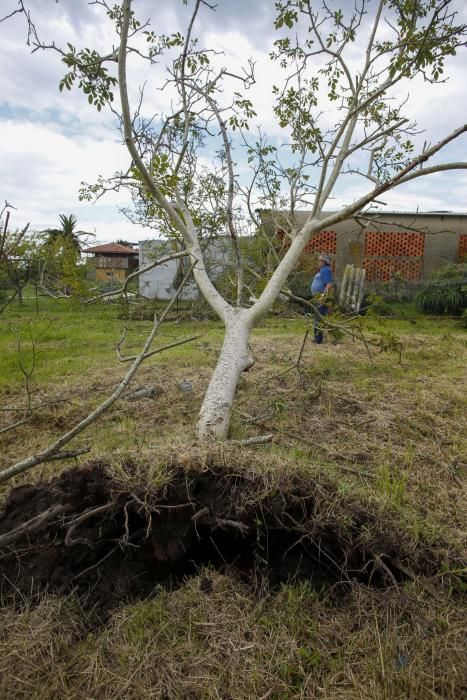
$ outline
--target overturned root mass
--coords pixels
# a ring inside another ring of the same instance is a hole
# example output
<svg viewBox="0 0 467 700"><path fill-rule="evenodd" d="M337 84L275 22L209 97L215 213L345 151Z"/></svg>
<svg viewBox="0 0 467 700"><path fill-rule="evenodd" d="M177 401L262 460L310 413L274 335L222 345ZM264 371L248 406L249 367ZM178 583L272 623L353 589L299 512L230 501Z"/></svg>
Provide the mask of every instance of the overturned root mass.
<svg viewBox="0 0 467 700"><path fill-rule="evenodd" d="M158 585L172 590L204 566L233 570L252 582L267 580L271 585L290 580L306 580L317 586L339 583L346 587L353 579L376 586L397 585L401 580L435 572L437 563L433 555L404 541L400 534L379 523L377 515L353 503L344 503L328 484L295 478L283 483L269 481L265 476L227 468L196 470L176 469L166 484L150 493L136 493L113 481L101 465L91 464L84 467L72 469L50 483L13 488L0 519L0 577L3 595L31 596L48 591L67 593L72 590L83 593L94 608L110 609L123 600L149 596Z"/></svg>

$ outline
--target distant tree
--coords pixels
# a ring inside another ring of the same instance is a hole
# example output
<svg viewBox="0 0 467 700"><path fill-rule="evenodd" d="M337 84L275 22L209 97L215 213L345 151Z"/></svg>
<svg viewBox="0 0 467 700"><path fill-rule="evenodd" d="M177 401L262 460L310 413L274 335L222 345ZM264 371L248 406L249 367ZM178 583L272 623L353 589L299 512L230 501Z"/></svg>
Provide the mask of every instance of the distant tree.
<svg viewBox="0 0 467 700"><path fill-rule="evenodd" d="M75 215L69 215L61 214L59 217L60 227L46 229L41 232L43 242L41 251L43 256L40 281L41 286L48 294L63 296L68 296L72 294L85 295L87 287L86 283L85 266L80 264L81 248L81 239L95 234L77 229L77 219Z"/></svg>
<svg viewBox="0 0 467 700"><path fill-rule="evenodd" d="M89 285L87 281L87 264L82 262L79 254L69 238L58 237L41 246L41 263L39 284L43 291L52 296L61 296L68 297L74 295L81 297L86 297Z"/></svg>
<svg viewBox="0 0 467 700"><path fill-rule="evenodd" d="M134 248L135 246L135 244L131 242L127 241L123 239L118 239L116 242L116 243L130 248Z"/></svg>
<svg viewBox="0 0 467 700"><path fill-rule="evenodd" d="M9 226L11 205L6 202L0 213L0 286L4 292L3 298L0 298L0 314L16 298L19 304L23 305L23 289L30 282L37 280L39 270L40 246L35 236L28 235L29 223L21 230L10 230Z"/></svg>

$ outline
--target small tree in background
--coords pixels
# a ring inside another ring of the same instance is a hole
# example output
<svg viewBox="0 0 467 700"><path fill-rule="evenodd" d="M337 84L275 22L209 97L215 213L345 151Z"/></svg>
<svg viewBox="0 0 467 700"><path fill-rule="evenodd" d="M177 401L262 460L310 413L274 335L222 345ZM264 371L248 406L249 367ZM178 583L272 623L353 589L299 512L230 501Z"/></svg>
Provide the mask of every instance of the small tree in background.
<svg viewBox="0 0 467 700"><path fill-rule="evenodd" d="M40 267L40 244L36 236L28 234L29 223L21 230L10 230L10 210L11 206L6 202L0 214L0 289L4 292L0 298L0 313L16 298L19 305L23 305L23 289L28 283L37 281Z"/></svg>
<svg viewBox="0 0 467 700"><path fill-rule="evenodd" d="M81 258L81 240L96 234L76 229L78 222L76 216L61 214L59 218L61 227L45 229L41 232L42 242L41 250L42 258L41 265L40 284L47 293L60 296L69 296L73 294L83 297L87 293L86 274L86 265L80 264Z"/></svg>
<svg viewBox="0 0 467 700"><path fill-rule="evenodd" d="M82 262L79 254L71 239L58 236L40 246L41 258L39 284L43 291L51 296L66 297L74 295L82 298L87 296L90 284L87 280L88 264Z"/></svg>

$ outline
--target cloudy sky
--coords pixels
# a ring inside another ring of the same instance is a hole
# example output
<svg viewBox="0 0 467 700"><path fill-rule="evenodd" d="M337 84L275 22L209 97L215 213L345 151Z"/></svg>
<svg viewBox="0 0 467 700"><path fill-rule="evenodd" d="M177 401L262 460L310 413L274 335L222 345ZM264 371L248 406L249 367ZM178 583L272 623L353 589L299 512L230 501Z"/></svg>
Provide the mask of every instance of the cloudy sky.
<svg viewBox="0 0 467 700"><path fill-rule="evenodd" d="M38 230L55 225L61 213L77 215L81 229L96 232L96 241L101 242L124 238L135 242L153 235L149 230L130 224L118 210L126 203L124 194L111 193L93 205L77 199L81 181L94 183L99 175L108 176L128 165L128 158L111 114L90 108L84 95L76 90L59 93L58 84L65 71L57 53L50 51L31 53L27 46L24 17L17 15L0 24L0 202L6 200L18 209L13 214L13 225L20 226L30 221L32 229ZM203 10L196 32L202 44L223 52L223 64L239 66L251 57L256 61L257 85L251 90L262 129L280 146L284 136L273 119L270 92L271 83L278 78L278 66L269 62L268 53L276 36L273 26L273 0L217 0L217 12ZM467 107L466 75L467 69L467 49L447 63L448 83L431 87L419 82L411 86L407 111L423 131L419 138L432 143L466 121ZM67 41L78 47L93 47L107 53L114 42L110 27L100 8L83 0L29 0L27 4L36 23L42 40L65 46ZM462 170L417 180L385 196L386 209L467 211L467 175ZM134 6L140 18L152 17L153 31L168 33L184 29L191 1L187 5L181 0L136 0ZM361 180L346 178L335 192L335 206L349 202L368 188ZM467 139L465 135L445 151L444 160L467 160ZM167 108L163 95L148 81L149 112ZM0 18L19 7L18 0L0 0ZM139 64L134 84L151 78ZM455 0L463 20L467 21L467 5L464 0ZM341 0L341 7L351 1Z"/></svg>

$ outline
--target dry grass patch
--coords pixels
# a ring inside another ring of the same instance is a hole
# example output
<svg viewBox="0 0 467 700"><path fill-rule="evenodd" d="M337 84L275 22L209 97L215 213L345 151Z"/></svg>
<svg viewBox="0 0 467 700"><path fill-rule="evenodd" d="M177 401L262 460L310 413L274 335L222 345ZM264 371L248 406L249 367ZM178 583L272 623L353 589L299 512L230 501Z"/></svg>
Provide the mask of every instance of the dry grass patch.
<svg viewBox="0 0 467 700"><path fill-rule="evenodd" d="M125 607L113 614L106 628L94 628L92 619L75 600L45 599L37 609L25 607L22 611L0 610L2 634L0 644L1 696L7 700L30 698L41 700L55 696L66 700L90 698L108 699L125 698L198 698L243 700L247 698L295 699L322 698L349 700L393 700L430 698L459 699L466 689L463 647L463 621L459 607L422 582L407 585L402 591L374 591L357 584L343 597L333 592L321 594L306 585L284 586L277 593L264 590L259 597L237 579L205 569L174 593L160 591L156 598Z"/></svg>
<svg viewBox="0 0 467 700"><path fill-rule="evenodd" d="M279 368L261 367L259 375L246 376L237 404L236 425L238 430L275 432L275 445L295 451L300 463L312 460L348 483L350 488L364 484L367 491L385 500L401 510L409 508L440 525L445 521L445 513L450 512L449 526L458 531L466 530L463 481L465 464L465 383L462 371L463 344L456 340L458 352L452 355L444 350L436 364L415 355L411 360L403 354L403 366L398 366L397 357L391 354L376 354L371 363L360 345L346 341L345 345L307 346L303 354L300 369L283 374ZM289 338L275 337L273 343L276 356L291 355ZM443 348L443 337L435 336L429 339L430 352ZM301 343L296 339L296 358ZM428 368L433 376L425 377Z"/></svg>

